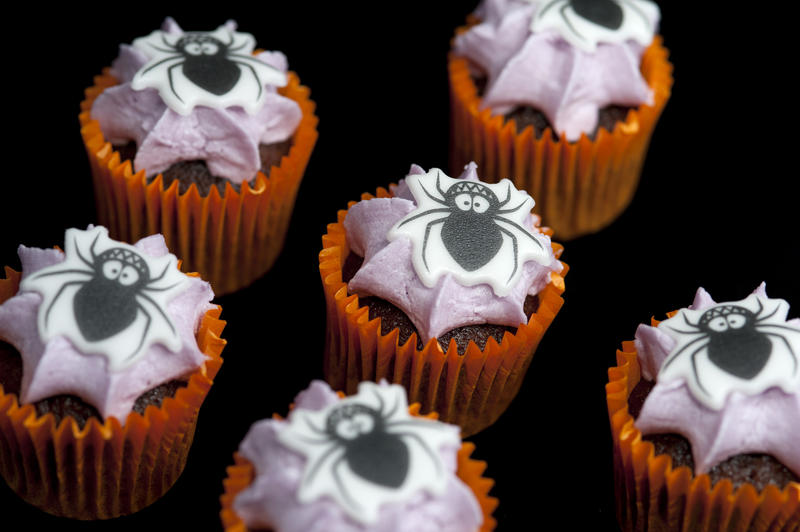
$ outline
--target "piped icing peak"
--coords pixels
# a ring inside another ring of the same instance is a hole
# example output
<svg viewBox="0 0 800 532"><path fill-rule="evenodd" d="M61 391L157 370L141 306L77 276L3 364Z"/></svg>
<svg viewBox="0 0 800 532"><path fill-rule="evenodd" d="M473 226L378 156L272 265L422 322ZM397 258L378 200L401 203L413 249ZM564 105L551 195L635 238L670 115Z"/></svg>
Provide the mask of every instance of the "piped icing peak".
<svg viewBox="0 0 800 532"><path fill-rule="evenodd" d="M654 327L641 324L636 335L636 344L644 378L657 381L643 406L635 425L645 434L675 432L682 434L691 442L696 472L702 473L731 456L748 453L763 453L772 455L800 476L800 456L796 446L800 435L800 319L786 319L789 307L787 301L768 298L763 283L753 294L742 300L717 304L703 289L699 289L693 305Z"/></svg>
<svg viewBox="0 0 800 532"><path fill-rule="evenodd" d="M0 337L14 346L21 354L23 369L20 400L25 404L61 394L76 395L95 407L103 417L113 416L124 422L137 397L158 385L187 375L201 366L205 358L194 337L200 319L211 307L212 292L207 282L179 273L175 256L169 254L162 235L147 237L132 246L109 239L105 227L91 227L85 231L70 228L65 235L65 252L20 246L19 254L23 269L19 292L0 306Z"/></svg>
<svg viewBox="0 0 800 532"><path fill-rule="evenodd" d="M485 0L476 12L481 22L455 38L454 52L470 60L488 75L488 83L481 102L482 108L491 108L493 114L505 114L518 106L531 106L543 112L559 135L564 134L569 141L578 140L583 133L590 134L597 128L599 109L611 105L634 106L653 103L652 92L638 70L643 50L652 40L659 16L657 5L644 0L610 0L586 2L563 0L530 1L526 0Z"/></svg>
<svg viewBox="0 0 800 532"><path fill-rule="evenodd" d="M357 395L341 399L324 382L314 381L308 389L299 394L286 420L271 419L255 423L240 446L240 453L254 465L256 475L252 485L237 496L233 506L250 528L267 526L282 531L330 530L345 531L416 531L421 530L474 531L481 525L481 513L473 494L455 475L457 452L461 445L458 427L409 415L405 390L398 385L361 383Z"/></svg>
<svg viewBox="0 0 800 532"><path fill-rule="evenodd" d="M377 296L394 304L407 314L425 341L459 326L488 323L515 327L527 321L523 306L526 296L538 293L550 282L550 272L560 272L562 267L553 254L550 239L535 228L535 218L529 213L534 201L527 194L516 190L508 180L490 186L477 179L476 164L470 163L458 179L452 179L436 168L427 172L413 165L408 176L395 190L395 197L362 201L350 208L344 224L350 249L365 260L349 284L350 290L360 295Z"/></svg>
<svg viewBox="0 0 800 532"><path fill-rule="evenodd" d="M91 111L92 118L98 121L105 138L114 145L124 145L133 140L138 148L133 163L136 170L146 169L148 178L154 176L178 162L198 160L205 161L211 174L239 184L254 178L261 167L259 145L280 142L291 137L303 115L296 102L277 93L277 86L284 86L288 67L286 58L281 52L262 52L254 56L244 51L252 48L252 35L235 32L236 25L232 20L211 33L185 32L169 17L160 30L129 45L121 44L119 57L113 62L111 72L120 84L105 89L96 99ZM226 51L227 56L207 60L218 62L213 68L214 73L229 72L210 81L204 73L207 65L194 57L191 52L210 53L213 48Z"/></svg>

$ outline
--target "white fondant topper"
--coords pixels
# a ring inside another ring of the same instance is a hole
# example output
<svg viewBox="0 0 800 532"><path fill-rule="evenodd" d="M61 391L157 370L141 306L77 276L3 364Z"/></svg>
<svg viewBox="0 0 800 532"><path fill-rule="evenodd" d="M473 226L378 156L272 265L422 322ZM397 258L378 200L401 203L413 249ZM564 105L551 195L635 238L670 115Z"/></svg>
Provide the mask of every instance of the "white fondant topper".
<svg viewBox="0 0 800 532"><path fill-rule="evenodd" d="M740 301L724 303L700 310L682 309L675 316L660 323L658 328L678 342L662 364L657 379L659 383L682 378L696 399L711 409L720 410L731 392L738 392L748 395L756 395L772 387L778 387L789 393L796 393L800 380L800 328L786 322L789 305L785 300L768 298L753 294Z"/></svg>
<svg viewBox="0 0 800 532"><path fill-rule="evenodd" d="M240 105L250 114L254 114L264 105L265 85L284 86L288 83L284 73L252 56L255 43L253 35L233 31L222 25L212 32L169 33L159 30L152 32L149 36L136 39L132 45L151 59L135 75L130 86L135 90L150 88L157 89L164 102L173 110L182 115L188 115L195 106L206 106L220 109Z"/></svg>
<svg viewBox="0 0 800 532"><path fill-rule="evenodd" d="M187 277L177 269L177 259L171 253L160 257L147 256L132 246L110 239L106 227L96 227L86 230L68 229L65 236L65 260L58 264L44 268L22 279L19 290L38 292L43 299L38 312L37 322L42 343L58 336L64 336L79 350L88 354L99 354L108 358L110 370L124 369L145 353L150 345L158 342L174 352L181 347L181 341L174 324L166 312L167 302L184 289Z"/></svg>
<svg viewBox="0 0 800 532"><path fill-rule="evenodd" d="M456 427L409 415L405 390L400 385L380 385L370 382L361 382L356 395L348 397L321 410L296 409L290 412L287 426L276 435L283 445L304 455L307 459L298 493L299 502L307 503L326 496L332 498L351 518L368 525L377 521L380 505L405 500L422 490L440 496L445 490L448 476L439 451L442 446L460 447L460 439Z"/></svg>
<svg viewBox="0 0 800 532"><path fill-rule="evenodd" d="M435 167L425 174L407 176L406 181L418 207L392 227L386 236L390 241L406 237L412 241L413 247L412 261L417 275L425 286L434 287L441 274L450 273L464 286L488 283L499 297L507 296L522 273L522 265L530 259L545 265L549 264L548 245L524 227L535 201L527 193L517 190L507 178L495 184L482 183L476 180L452 179Z"/></svg>
<svg viewBox="0 0 800 532"><path fill-rule="evenodd" d="M644 46L650 45L655 33L655 23L659 16L658 6L649 0L546 0L539 2L535 0L527 0L540 3L531 21L531 31L538 33L547 30L554 30L573 46L588 52L594 52L598 43L621 43L632 39Z"/></svg>

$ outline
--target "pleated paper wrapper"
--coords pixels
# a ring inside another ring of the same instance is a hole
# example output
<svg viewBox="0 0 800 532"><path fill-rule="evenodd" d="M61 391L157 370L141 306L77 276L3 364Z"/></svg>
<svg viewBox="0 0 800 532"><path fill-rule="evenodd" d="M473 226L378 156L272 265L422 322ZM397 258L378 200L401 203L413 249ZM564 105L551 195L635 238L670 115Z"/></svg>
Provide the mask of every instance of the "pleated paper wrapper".
<svg viewBox="0 0 800 532"><path fill-rule="evenodd" d="M216 295L223 295L247 286L268 271L281 251L299 186L318 135L314 102L309 99L310 89L301 85L295 73L289 72L289 84L279 90L280 94L297 102L302 111L302 119L292 138L293 144L288 154L281 159L280 166L272 166L269 178L259 171L253 188L245 181L239 193L228 183L223 197L214 186L206 197L202 197L194 184L183 194L179 194L177 180L165 189L160 174L148 185L143 168L134 174L131 160L121 160L120 155L103 136L98 122L90 117L91 106L98 95L105 89L116 84L117 80L106 70L94 79L94 86L86 90L86 98L81 104L81 133L89 159L94 182L98 222L108 228L112 238L128 242L156 233L163 234L170 251L184 260L185 271L196 271L211 284Z"/></svg>
<svg viewBox="0 0 800 532"><path fill-rule="evenodd" d="M712 486L710 478L707 474L696 475L687 467L672 468L671 459L668 455L656 455L653 444L644 440L628 410L628 397L641 378L641 370L633 341L623 343L622 349L617 351L617 366L609 369L609 382L606 386L608 407L613 443L617 519L624 531L657 531L738 532L797 532L800 528L800 484L791 481L783 490L771 484L759 492L748 482L734 489L730 480L724 479Z"/></svg>
<svg viewBox="0 0 800 532"><path fill-rule="evenodd" d="M218 306L205 314L196 336L200 349L209 357L201 368L190 376L187 386L178 390L174 397L164 399L160 407L149 405L143 416L132 411L123 425L113 416L104 421L91 417L81 430L73 418L66 417L57 426L53 414L38 416L32 404L20 405L16 394L7 394L0 384L0 475L23 500L52 514L79 519L107 519L136 512L151 504L168 491L183 471L194 435L198 412L222 363L220 355L226 342L219 337L226 322L218 320L221 310ZM7 268L6 279L0 280L0 304L17 292L20 274Z"/></svg>
<svg viewBox="0 0 800 532"><path fill-rule="evenodd" d="M553 228L556 238L566 240L600 230L618 217L631 201L637 186L653 129L670 95L673 79L667 50L661 45L661 38L657 37L644 53L641 64L641 72L654 94L654 106L643 105L629 112L624 122L617 123L612 132L600 127L593 141L583 133L578 141L569 143L564 135L554 141L549 128L537 139L531 126L518 133L514 120L506 120L502 115L492 116L491 109L480 110L480 98L469 72L467 60L451 53L448 62L451 108L450 147L450 169L457 175L469 161L475 161L484 180L494 183L504 178L512 180L518 189L527 191L536 201L534 212L541 215L544 224Z"/></svg>
<svg viewBox="0 0 800 532"><path fill-rule="evenodd" d="M490 532L496 528L496 520L491 516L498 505L498 500L488 494L495 482L482 476L486 468L486 462L469 458L476 447L472 442L463 442L457 454L457 467L456 474L474 494L483 514L483 522L478 532ZM247 532L249 529L233 508L235 498L251 484L257 475L251 462L236 452L234 458L234 465L227 468L227 477L223 480L224 492L220 499L222 509L220 515L225 532ZM416 416L420 415L420 406L417 402L409 406L410 414ZM432 419L438 419L437 413L429 413L425 417Z"/></svg>
<svg viewBox="0 0 800 532"><path fill-rule="evenodd" d="M347 285L342 280L342 266L349 253L343 223L347 211L339 211L337 224L329 224L319 257L319 266L327 307L327 326L324 365L325 378L332 388L343 390L348 394L355 394L359 382L366 380L377 382L382 379L405 386L410 402L419 402L423 413L437 411L442 421L461 426L464 437L474 434L495 422L518 392L538 344L563 303L564 279L568 266L560 274L552 273L550 282L539 295L539 306L527 324L520 324L516 334L506 333L501 343L490 337L482 351L474 342L470 342L464 354L459 355L454 339L444 350L435 338L427 342L420 351L417 347L416 335L412 335L403 345L399 345L399 332L396 328L385 335L381 333L381 319L369 320L368 306L360 306L358 296L348 294ZM564 248L553 242L554 256L559 257ZM377 197L390 197L386 189L378 189ZM373 198L368 194L363 194L362 200Z"/></svg>

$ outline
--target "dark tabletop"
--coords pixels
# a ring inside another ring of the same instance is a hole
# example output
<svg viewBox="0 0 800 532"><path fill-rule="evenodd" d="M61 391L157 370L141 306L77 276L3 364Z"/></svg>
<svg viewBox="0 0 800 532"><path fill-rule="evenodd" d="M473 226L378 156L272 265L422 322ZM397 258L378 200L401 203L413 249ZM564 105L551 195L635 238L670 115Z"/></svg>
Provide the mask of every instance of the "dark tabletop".
<svg viewBox="0 0 800 532"><path fill-rule="evenodd" d="M200 414L195 441L183 476L161 500L135 515L107 522L83 523L57 519L23 503L0 480L0 529L20 518L33 530L158 530L178 526L219 530L219 501L226 466L251 423L275 412L284 413L296 393L322 374L325 309L317 265L322 233L348 201L404 176L410 164L447 169L448 103L446 55L453 30L475 6L475 2L436 2L450 7L431 10L432 1L371 3L369 8L318 7L316 2L251 3L231 2L207 14L169 7L105 19L108 6L93 11L82 5L41 18L32 4L22 34L5 34L6 135L0 207L0 262L19 268L16 244L46 247L62 243L65 229L95 222L92 186L76 115L85 86L117 55L117 46L157 29L165 15L173 15L185 29L210 29L232 17L266 49L282 49L319 106L319 139L300 189L285 248L273 269L248 289L217 299L227 320L225 362ZM795 59L778 51L795 49L774 4L738 11L696 7L697 2L662 3L661 31L675 67L674 92L655 131L638 192L628 210L606 230L565 243L563 260L569 264L564 306L538 348L519 396L496 424L470 439L477 444L476 457L488 461L487 475L496 480L498 530L529 530L548 515L561 519L567 529L615 530L611 449L604 388L619 342L632 338L637 324L690 303L697 287L704 286L717 301L742 299L764 280L769 294L800 307L798 211L791 181L797 181L796 132L784 133L784 124L798 117L791 103L796 91L785 83Z"/></svg>

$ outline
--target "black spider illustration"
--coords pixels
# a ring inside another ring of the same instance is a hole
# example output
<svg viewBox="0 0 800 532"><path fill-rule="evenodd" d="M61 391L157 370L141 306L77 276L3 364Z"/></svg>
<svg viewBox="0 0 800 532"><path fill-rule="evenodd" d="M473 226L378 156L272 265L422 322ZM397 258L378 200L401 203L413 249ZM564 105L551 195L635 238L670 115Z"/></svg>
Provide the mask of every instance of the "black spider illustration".
<svg viewBox="0 0 800 532"><path fill-rule="evenodd" d="M305 482L310 483L323 468L328 460L333 460L329 468L339 490L350 505L356 507L362 506L351 496L348 486L342 481L338 468L345 463L355 475L369 482L387 488L396 489L402 486L412 466L410 462L411 456L406 438L412 440L421 447L431 460L440 475L442 466L431 448L417 433L401 430L407 427L439 428L436 424L427 421L411 419L391 420L399 407L399 400L387 412L383 398L375 392L380 406L376 409L364 404L350 403L336 407L328 414L324 428L314 426L307 420L310 429L322 438L312 440L302 438L309 443L326 445L330 446L307 474Z"/></svg>
<svg viewBox="0 0 800 532"><path fill-rule="evenodd" d="M554 6L561 4L559 11L561 17L573 33L581 39L586 40L585 36L580 33L571 23L566 13L567 9L571 8L575 14L592 23L612 31L618 30L623 25L625 14L622 5L627 6L642 18L646 26L650 28L650 22L647 17L632 0L551 0L544 3L536 16L541 18Z"/></svg>
<svg viewBox="0 0 800 532"><path fill-rule="evenodd" d="M426 226L422 248L422 256L425 267L429 270L426 255L426 250L431 229L434 225L442 223L441 238L447 251L462 268L468 271L474 271L486 265L499 251L503 242L502 235L506 234L511 240L513 247L514 267L509 279L513 278L518 268L518 241L514 233L499 223L507 224L527 236L542 250L542 245L524 228L503 216L517 211L524 206L525 202L511 209L502 209L511 200L511 184L509 183L506 199L501 202L490 188L478 182L465 180L457 182L446 191L441 188L440 174L437 174L436 187L443 199L435 197L420 183L422 190L430 198L444 208L431 209L411 217L398 224L398 228L421 217L441 213L449 215L429 222Z"/></svg>
<svg viewBox="0 0 800 532"><path fill-rule="evenodd" d="M228 93L238 82L241 76L240 66L249 70L256 80L258 87L257 99L261 97L263 85L253 65L265 66L274 70L271 66L256 59L250 55L237 53L248 45L248 40L244 39L235 46L233 33L229 33L230 40L226 43L207 33L197 32L188 32L179 38L173 46L166 39L166 35L162 33L161 39L166 49L150 44L153 48L159 51L172 54L150 66L140 73L143 75L154 69L171 62L167 68L167 74L171 91L179 101L184 102L176 90L173 81L173 69L181 67L184 76L194 84L209 92L218 96Z"/></svg>
<svg viewBox="0 0 800 532"><path fill-rule="evenodd" d="M46 328L52 309L67 288L76 285L81 286L75 293L72 304L75 320L84 338L90 342L102 341L123 331L135 321L140 310L147 320L138 345L130 356L138 352L145 340L153 318L143 303L152 305L169 326L173 333L177 332L172 322L162 309L146 292L168 291L179 283L163 287L153 286L167 274L170 264L157 277L151 278L147 263L140 255L126 248L118 247L108 249L97 255L95 249L100 233L94 239L90 249L91 261L82 255L75 238L73 246L78 257L89 269L66 269L33 274L32 280L51 276L76 274L84 278L68 280L61 285L45 311L44 324Z"/></svg>
<svg viewBox="0 0 800 532"><path fill-rule="evenodd" d="M670 327L674 331L686 334L699 335L665 360L662 370L669 366L679 356L693 346L690 356L695 379L702 390L708 394L701 381L697 371L696 356L706 347L709 360L722 370L739 378L749 380L757 376L767 364L772 352L772 338L784 342L793 359L793 376L798 371L798 357L785 337L778 330L800 331L794 328L778 324L764 322L777 313L778 307L767 315L763 316L764 307L758 299L759 310L755 313L744 307L730 304L716 306L705 311L696 324L691 323L683 313L684 322L694 330L681 330Z"/></svg>

